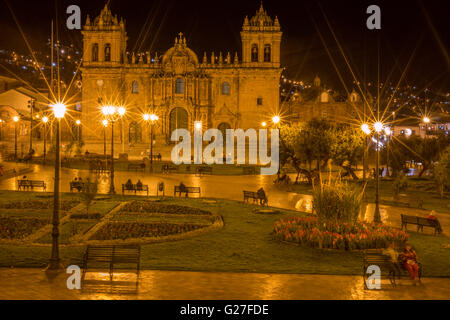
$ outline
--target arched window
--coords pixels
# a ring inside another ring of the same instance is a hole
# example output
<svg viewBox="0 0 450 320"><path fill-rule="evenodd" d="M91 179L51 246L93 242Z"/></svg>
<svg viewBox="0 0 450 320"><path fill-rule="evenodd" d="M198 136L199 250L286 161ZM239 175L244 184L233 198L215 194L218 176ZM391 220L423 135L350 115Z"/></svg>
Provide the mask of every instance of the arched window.
<svg viewBox="0 0 450 320"><path fill-rule="evenodd" d="M94 45L93 43L92 52L92 60L93 62L97 62L98 60L98 50L99 48L97 43L95 43Z"/></svg>
<svg viewBox="0 0 450 320"><path fill-rule="evenodd" d="M228 82L224 82L222 85L222 95L230 95L230 84Z"/></svg>
<svg viewBox="0 0 450 320"><path fill-rule="evenodd" d="M169 119L169 136L177 129L188 129L189 123L189 117L188 113L184 108L180 107L176 107L170 112Z"/></svg>
<svg viewBox="0 0 450 320"><path fill-rule="evenodd" d="M264 52L264 62L271 62L271 45L265 45Z"/></svg>
<svg viewBox="0 0 450 320"><path fill-rule="evenodd" d="M111 60L111 46L110 44L106 44L105 47L105 52L104 50L105 58L105 62L110 62Z"/></svg>
<svg viewBox="0 0 450 320"><path fill-rule="evenodd" d="M136 122L132 122L129 126L129 142L133 144L133 143L137 143L142 142L142 130L140 125Z"/></svg>
<svg viewBox="0 0 450 320"><path fill-rule="evenodd" d="M184 80L182 78L178 78L177 80L176 78L176 86L175 93L178 94L183 94L184 92Z"/></svg>
<svg viewBox="0 0 450 320"><path fill-rule="evenodd" d="M251 55L251 61L254 62L258 62L259 58L258 60L258 47L255 43L253 46L252 44Z"/></svg>
<svg viewBox="0 0 450 320"><path fill-rule="evenodd" d="M137 81L133 81L132 84L132 94L138 94L139 92L139 85Z"/></svg>

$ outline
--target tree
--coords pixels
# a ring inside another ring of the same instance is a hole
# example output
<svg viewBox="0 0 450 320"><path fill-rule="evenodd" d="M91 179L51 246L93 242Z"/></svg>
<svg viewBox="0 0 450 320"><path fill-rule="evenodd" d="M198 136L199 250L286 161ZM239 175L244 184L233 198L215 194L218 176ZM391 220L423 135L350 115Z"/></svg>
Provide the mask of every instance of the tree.
<svg viewBox="0 0 450 320"><path fill-rule="evenodd" d="M346 170L349 175L351 175L354 180L358 180L358 178L352 169L352 165L356 165L359 159L361 159L364 149L364 133L358 128L353 128L349 125L345 124L341 124L336 127L334 134L336 138L333 142L331 156L334 162Z"/></svg>
<svg viewBox="0 0 450 320"><path fill-rule="evenodd" d="M81 195L82 199L85 204L86 208L86 215L90 214L89 213L89 208L93 201L97 195L98 191L98 182L96 179L94 182L90 182L88 178L87 181L83 186L81 191Z"/></svg>
<svg viewBox="0 0 450 320"><path fill-rule="evenodd" d="M441 159L440 157L438 164L434 168L434 177L440 197L443 198L444 194L445 188L450 188L450 146L445 149L445 150L442 154Z"/></svg>

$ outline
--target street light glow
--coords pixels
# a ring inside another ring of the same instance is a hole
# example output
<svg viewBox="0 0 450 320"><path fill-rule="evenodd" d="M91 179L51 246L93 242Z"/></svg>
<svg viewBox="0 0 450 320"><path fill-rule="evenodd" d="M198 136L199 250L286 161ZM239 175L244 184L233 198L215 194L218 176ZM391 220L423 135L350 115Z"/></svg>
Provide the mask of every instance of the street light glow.
<svg viewBox="0 0 450 320"><path fill-rule="evenodd" d="M385 127L384 130L386 135L389 136L390 136L392 132L390 128L389 127Z"/></svg>
<svg viewBox="0 0 450 320"><path fill-rule="evenodd" d="M143 117L144 121L149 121L150 119L150 115L148 114L144 114Z"/></svg>
<svg viewBox="0 0 450 320"><path fill-rule="evenodd" d="M116 107L112 106L104 106L102 109L102 113L106 116L111 116L115 114L117 112Z"/></svg>
<svg viewBox="0 0 450 320"><path fill-rule="evenodd" d="M153 121L158 121L159 119L159 117L157 115L153 114L151 115L150 116L150 120Z"/></svg>
<svg viewBox="0 0 450 320"><path fill-rule="evenodd" d="M371 131L368 124L364 123L363 125L362 123L361 129L365 134L369 135L371 132Z"/></svg>
<svg viewBox="0 0 450 320"><path fill-rule="evenodd" d="M267 125L267 123L266 122L262 122L262 127L266 127Z"/></svg>
<svg viewBox="0 0 450 320"><path fill-rule="evenodd" d="M424 117L423 120L423 122L427 124L431 122L429 121L431 121L429 117Z"/></svg>
<svg viewBox="0 0 450 320"><path fill-rule="evenodd" d="M79 126L81 123L81 121L80 120L76 120L76 124Z"/></svg>
<svg viewBox="0 0 450 320"><path fill-rule="evenodd" d="M376 122L375 121L374 126L375 131L379 133L380 132L383 130L383 124L380 122Z"/></svg>
<svg viewBox="0 0 450 320"><path fill-rule="evenodd" d="M66 105L62 103L59 102L50 106L53 108L53 111L55 118L59 119L64 118L64 117L66 110Z"/></svg>
<svg viewBox="0 0 450 320"><path fill-rule="evenodd" d="M123 107L119 107L117 110L118 114L122 117L125 115L126 111L127 110Z"/></svg>
<svg viewBox="0 0 450 320"><path fill-rule="evenodd" d="M200 130L202 129L202 122L200 121L195 121L195 129Z"/></svg>
<svg viewBox="0 0 450 320"><path fill-rule="evenodd" d="M14 116L13 119L14 122L18 122L19 121L19 117L18 116Z"/></svg>
<svg viewBox="0 0 450 320"><path fill-rule="evenodd" d="M108 120L104 119L102 122L103 126L106 128L108 125Z"/></svg>
<svg viewBox="0 0 450 320"><path fill-rule="evenodd" d="M50 119L46 116L45 115L42 119L43 123L47 123L49 120Z"/></svg>
<svg viewBox="0 0 450 320"><path fill-rule="evenodd" d="M281 120L279 116L274 116L272 119L272 120L274 124L278 124L280 121Z"/></svg>

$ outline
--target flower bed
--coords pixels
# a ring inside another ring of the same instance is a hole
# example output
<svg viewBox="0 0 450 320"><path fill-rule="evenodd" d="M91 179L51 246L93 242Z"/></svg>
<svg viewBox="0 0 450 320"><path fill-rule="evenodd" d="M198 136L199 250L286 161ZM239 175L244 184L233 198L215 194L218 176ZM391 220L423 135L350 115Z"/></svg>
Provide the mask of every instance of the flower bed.
<svg viewBox="0 0 450 320"><path fill-rule="evenodd" d="M171 205L155 203L150 201L134 201L125 205L121 208L120 212L134 212L157 213L173 214L196 215L211 215L211 212L210 212L196 208L175 205Z"/></svg>
<svg viewBox="0 0 450 320"><path fill-rule="evenodd" d="M27 201L5 202L0 202L0 208L9 209L49 209L53 208L53 200L44 201L34 200ZM60 206L61 211L69 211L80 203L79 201L61 201Z"/></svg>
<svg viewBox="0 0 450 320"><path fill-rule="evenodd" d="M108 223L96 232L89 240L115 240L122 239L120 240L140 238L160 237L185 233L206 227L206 225L186 224L155 223L142 223L137 222L133 223Z"/></svg>
<svg viewBox="0 0 450 320"><path fill-rule="evenodd" d="M317 217L309 217L303 218L295 217L277 221L274 226L274 233L276 238L283 241L297 243L303 246L318 248L322 248L346 250L359 250L379 248L386 248L391 242L402 243L406 242L409 236L403 231L372 223L358 222L354 224L344 223L331 223L319 225Z"/></svg>
<svg viewBox="0 0 450 320"><path fill-rule="evenodd" d="M48 224L47 220L35 218L30 218L16 219L8 217L0 217L0 239L22 239L26 237Z"/></svg>

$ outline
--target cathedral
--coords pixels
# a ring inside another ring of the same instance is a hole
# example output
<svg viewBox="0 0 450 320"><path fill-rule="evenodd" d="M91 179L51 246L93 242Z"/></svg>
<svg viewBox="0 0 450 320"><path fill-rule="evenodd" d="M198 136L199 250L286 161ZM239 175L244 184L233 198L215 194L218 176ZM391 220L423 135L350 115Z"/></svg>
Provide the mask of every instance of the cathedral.
<svg viewBox="0 0 450 320"><path fill-rule="evenodd" d="M138 54L127 51L127 34L125 21L112 14L108 6L104 7L99 16L91 20L89 16L83 29L82 104L83 140L90 142L102 140L103 133L101 107L107 105L125 106L127 112L120 121L120 130L114 134L128 144L145 143L150 141L142 114L155 114L159 118L154 124L156 139L170 142L171 133L178 128L183 128L193 132L195 121L202 121L203 129L216 128L221 130L243 128L260 128L263 122L268 122L278 111L280 101L279 86L282 69L280 65L280 46L282 35L280 24L277 17L271 18L261 6L252 18L245 17L241 31L242 53L205 53L199 57L189 46L189 40L180 32L175 38L173 46L162 55L149 52Z"/></svg>

